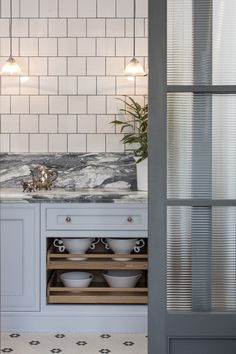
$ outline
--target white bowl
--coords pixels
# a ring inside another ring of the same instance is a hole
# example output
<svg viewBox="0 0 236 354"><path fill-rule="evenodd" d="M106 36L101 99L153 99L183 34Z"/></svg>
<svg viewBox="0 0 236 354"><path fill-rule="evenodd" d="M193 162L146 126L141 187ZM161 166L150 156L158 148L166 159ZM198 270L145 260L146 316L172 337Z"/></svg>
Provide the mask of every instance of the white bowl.
<svg viewBox="0 0 236 354"><path fill-rule="evenodd" d="M68 252L74 254L84 254L89 248L90 247L93 240L92 238L62 238L63 243L65 246ZM83 260L87 258L79 258L73 257L75 258L70 258L68 259L75 260Z"/></svg>
<svg viewBox="0 0 236 354"><path fill-rule="evenodd" d="M68 272L60 274L60 278L65 287L88 287L90 284L93 278L93 276L91 273L85 272Z"/></svg>
<svg viewBox="0 0 236 354"><path fill-rule="evenodd" d="M116 238L107 238L107 242L111 249L115 254L130 254L133 250L136 245L136 243L137 239ZM127 261L131 259L129 258L114 258L114 260L125 261Z"/></svg>
<svg viewBox="0 0 236 354"><path fill-rule="evenodd" d="M111 270L104 272L103 275L109 286L115 288L119 287L124 288L130 288L135 287L139 279L141 278L142 274L140 271L124 270Z"/></svg>

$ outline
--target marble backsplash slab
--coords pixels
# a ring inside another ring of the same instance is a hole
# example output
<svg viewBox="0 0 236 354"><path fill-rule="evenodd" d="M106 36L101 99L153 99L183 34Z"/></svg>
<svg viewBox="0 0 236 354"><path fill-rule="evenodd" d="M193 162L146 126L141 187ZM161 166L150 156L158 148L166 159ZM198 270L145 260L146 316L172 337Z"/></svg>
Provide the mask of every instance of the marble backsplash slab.
<svg viewBox="0 0 236 354"><path fill-rule="evenodd" d="M132 154L128 153L67 153L45 154L36 154L27 153L23 154L0 154L0 188L6 188L17 187L22 188L21 181L30 179L30 169L40 165L45 165L58 170L58 177L55 183L55 188L61 188L69 190L76 190L94 188L113 190L137 190L136 177L136 165Z"/></svg>

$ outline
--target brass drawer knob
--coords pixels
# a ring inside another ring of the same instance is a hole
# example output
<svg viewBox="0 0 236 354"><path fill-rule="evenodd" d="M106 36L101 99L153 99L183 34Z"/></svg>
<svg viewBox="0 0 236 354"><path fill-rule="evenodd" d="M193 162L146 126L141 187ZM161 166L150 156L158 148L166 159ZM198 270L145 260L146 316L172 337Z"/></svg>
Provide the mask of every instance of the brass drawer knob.
<svg viewBox="0 0 236 354"><path fill-rule="evenodd" d="M69 217L66 217L66 222L69 223L71 222L71 217L67 216Z"/></svg>
<svg viewBox="0 0 236 354"><path fill-rule="evenodd" d="M133 218L130 216L128 216L127 220L129 223L133 222Z"/></svg>

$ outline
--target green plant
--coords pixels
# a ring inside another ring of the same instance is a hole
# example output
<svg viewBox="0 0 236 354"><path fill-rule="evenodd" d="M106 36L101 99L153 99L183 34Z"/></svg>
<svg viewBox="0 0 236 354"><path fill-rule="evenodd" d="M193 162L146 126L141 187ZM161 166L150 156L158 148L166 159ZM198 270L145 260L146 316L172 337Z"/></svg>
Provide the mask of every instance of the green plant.
<svg viewBox="0 0 236 354"><path fill-rule="evenodd" d="M125 129L130 128L133 130L129 133L125 133L124 137L121 140L124 144L133 145L133 147L126 150L132 151L137 158L138 158L136 162L138 163L147 158L148 154L148 103L142 106L131 97L127 96L126 100L118 98L116 99L121 101L125 104L125 108L119 110L126 115L131 118L125 121L117 120L110 122L121 127L121 132L124 132Z"/></svg>

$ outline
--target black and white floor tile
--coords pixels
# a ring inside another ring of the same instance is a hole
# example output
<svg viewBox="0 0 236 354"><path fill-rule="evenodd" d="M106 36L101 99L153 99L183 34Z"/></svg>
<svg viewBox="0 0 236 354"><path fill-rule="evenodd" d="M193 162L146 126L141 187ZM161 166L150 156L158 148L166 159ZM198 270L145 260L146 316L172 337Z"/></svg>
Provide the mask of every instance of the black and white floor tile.
<svg viewBox="0 0 236 354"><path fill-rule="evenodd" d="M147 354L147 337L145 334L133 333L118 334L114 333L88 334L84 333L49 333L45 334L41 333L1 333L1 353L24 354L50 354L54 353L69 354L79 354L77 353L85 354Z"/></svg>

